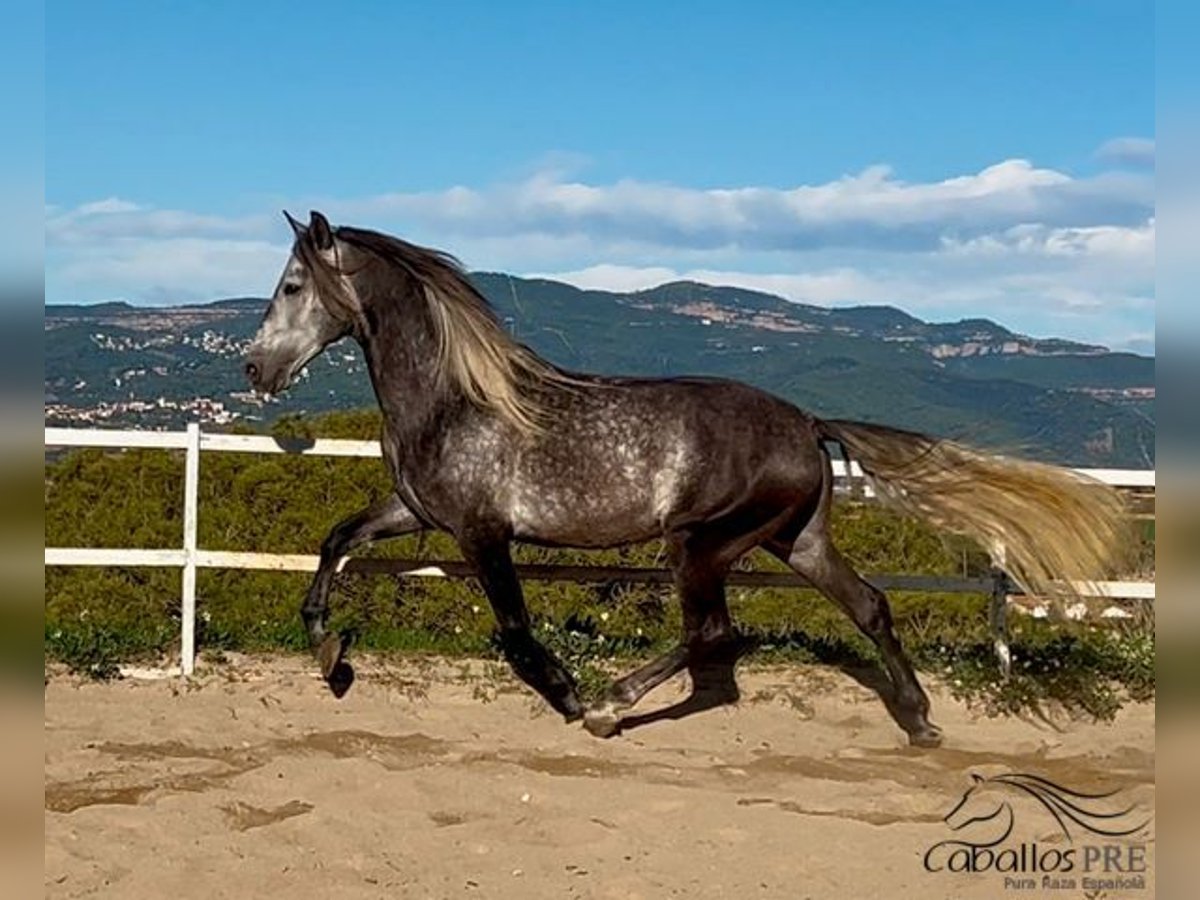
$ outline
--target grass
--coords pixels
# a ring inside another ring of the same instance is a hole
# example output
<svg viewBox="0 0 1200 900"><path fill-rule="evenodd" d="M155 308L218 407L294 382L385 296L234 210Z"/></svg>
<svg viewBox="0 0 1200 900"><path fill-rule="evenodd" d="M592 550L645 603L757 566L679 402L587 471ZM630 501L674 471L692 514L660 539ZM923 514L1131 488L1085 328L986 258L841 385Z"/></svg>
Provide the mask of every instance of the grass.
<svg viewBox="0 0 1200 900"><path fill-rule="evenodd" d="M1155 688L1153 617L1117 623L1056 623L1012 614L1012 673L1005 679L993 654L985 596L898 594L891 599L897 630L917 669L938 675L956 696L993 715L1038 712L1052 706L1080 715L1109 720L1126 701L1153 699ZM668 589L642 586L594 587L552 583L526 586L537 637L561 658L577 679L584 699L598 698L616 670L628 669L672 646L680 630L678 609ZM504 672L488 603L473 583L342 574L336 583L331 626L354 633L359 651L483 659ZM46 658L64 663L74 672L100 679L115 677L122 662L159 656L172 649L179 629L174 609L175 573L102 572L107 591L79 590L81 582L68 578L47 587L56 597L46 620ZM834 606L810 591L731 590L731 606L742 636L755 647L747 662L772 664L805 663L855 670L879 665L876 650ZM308 578L250 573L202 573L198 641L208 653L304 650L307 642L295 608ZM143 594L160 599L158 603L127 603L131 577ZM478 687L481 700L495 694L484 679Z"/></svg>

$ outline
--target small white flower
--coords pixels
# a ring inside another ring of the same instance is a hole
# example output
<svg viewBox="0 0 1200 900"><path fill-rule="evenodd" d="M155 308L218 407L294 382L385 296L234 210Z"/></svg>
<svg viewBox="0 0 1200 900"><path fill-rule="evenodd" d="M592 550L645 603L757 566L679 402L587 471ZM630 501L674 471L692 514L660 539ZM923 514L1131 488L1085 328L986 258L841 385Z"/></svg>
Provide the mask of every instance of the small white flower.
<svg viewBox="0 0 1200 900"><path fill-rule="evenodd" d="M600 618L602 622L607 622L609 619L609 614L606 610L600 614Z"/></svg>

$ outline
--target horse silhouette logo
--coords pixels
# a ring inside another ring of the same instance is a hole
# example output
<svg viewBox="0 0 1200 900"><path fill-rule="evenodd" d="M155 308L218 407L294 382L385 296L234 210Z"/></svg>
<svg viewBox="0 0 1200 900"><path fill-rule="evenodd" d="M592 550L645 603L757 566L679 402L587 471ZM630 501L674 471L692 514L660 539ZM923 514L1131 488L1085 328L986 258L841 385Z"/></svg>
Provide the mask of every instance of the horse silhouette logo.
<svg viewBox="0 0 1200 900"><path fill-rule="evenodd" d="M1026 871L1028 863L1037 871L1063 866L1069 871L1075 851L1071 849L1077 837L1105 840L1142 838L1152 820L1134 803L1128 803L1119 798L1120 789L1093 793L1074 790L1037 775L1022 773L1005 773L987 777L972 772L970 785L943 820L955 836L931 846L925 856L926 867L932 872L943 869L973 871L998 865L1002 869ZM1015 830L1018 811L1026 824L1030 815L1043 815L1051 833L1042 832L1039 838L1052 844L1021 844L1006 848L1002 847Z"/></svg>
<svg viewBox="0 0 1200 900"><path fill-rule="evenodd" d="M956 833L972 826L994 825L991 845L1001 842L1011 834L1015 821L1012 798L1030 798L1051 816L1057 827L1057 833L1069 843L1073 843L1075 832L1105 837L1130 837L1145 829L1149 823L1149 818L1139 819L1137 804L1111 808L1119 804L1111 802L1120 793L1119 789L1098 793L1088 793L1072 790L1040 776L1022 773L1005 773L989 777L971 773L972 782L956 805L942 820Z"/></svg>

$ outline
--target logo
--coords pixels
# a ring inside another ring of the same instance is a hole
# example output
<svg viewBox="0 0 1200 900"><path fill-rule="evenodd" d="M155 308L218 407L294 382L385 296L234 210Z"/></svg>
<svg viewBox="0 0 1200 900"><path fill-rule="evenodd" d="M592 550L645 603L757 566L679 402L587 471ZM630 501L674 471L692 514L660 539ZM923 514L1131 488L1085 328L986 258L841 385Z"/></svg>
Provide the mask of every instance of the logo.
<svg viewBox="0 0 1200 900"><path fill-rule="evenodd" d="M995 873L1003 876L1005 889L1045 889L1124 890L1144 888L1147 865L1145 840L1152 818L1136 804L1123 799L1121 789L1095 793L1078 791L1031 773L1007 773L986 777L972 772L971 781L961 798L942 820L954 835L931 846L922 857L925 869L932 873ZM1022 826L1038 828L1038 841L1011 841L1019 817Z"/></svg>

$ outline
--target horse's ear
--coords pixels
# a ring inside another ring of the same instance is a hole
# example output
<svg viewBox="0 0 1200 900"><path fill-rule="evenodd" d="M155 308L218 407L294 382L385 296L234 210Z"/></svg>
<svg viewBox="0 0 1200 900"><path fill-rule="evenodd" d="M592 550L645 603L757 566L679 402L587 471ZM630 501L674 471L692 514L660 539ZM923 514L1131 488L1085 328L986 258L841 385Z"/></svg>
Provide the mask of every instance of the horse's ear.
<svg viewBox="0 0 1200 900"><path fill-rule="evenodd" d="M330 224L323 214L314 210L310 212L310 222L308 228L315 247L320 251L330 250L333 246L333 233Z"/></svg>
<svg viewBox="0 0 1200 900"><path fill-rule="evenodd" d="M985 779L977 773L973 772L970 773L971 777L975 784L982 783Z"/></svg>
<svg viewBox="0 0 1200 900"><path fill-rule="evenodd" d="M283 210L283 214L292 229L294 234L297 239L303 239L307 232L307 226L295 219L287 210Z"/></svg>

